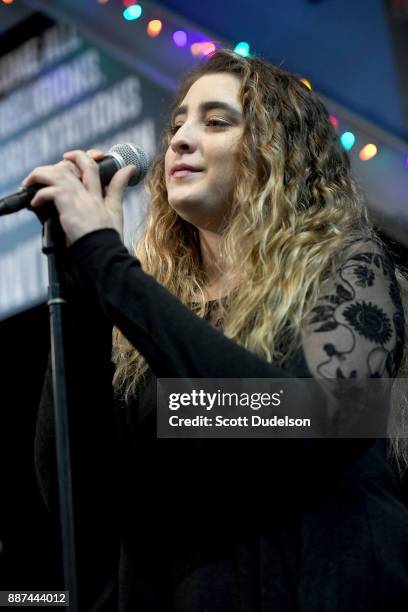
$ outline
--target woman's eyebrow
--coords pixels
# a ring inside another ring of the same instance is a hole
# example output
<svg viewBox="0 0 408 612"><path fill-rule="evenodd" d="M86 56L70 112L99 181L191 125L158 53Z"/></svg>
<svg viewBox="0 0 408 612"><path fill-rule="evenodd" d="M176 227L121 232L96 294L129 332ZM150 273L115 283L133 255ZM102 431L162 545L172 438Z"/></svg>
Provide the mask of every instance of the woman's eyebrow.
<svg viewBox="0 0 408 612"><path fill-rule="evenodd" d="M228 111L233 117L237 119L241 119L242 115L239 109L223 101L212 100L204 102L199 105L199 109L203 112L210 110L216 109L220 109ZM183 105L176 108L172 116L172 123L180 115L188 112L188 105Z"/></svg>

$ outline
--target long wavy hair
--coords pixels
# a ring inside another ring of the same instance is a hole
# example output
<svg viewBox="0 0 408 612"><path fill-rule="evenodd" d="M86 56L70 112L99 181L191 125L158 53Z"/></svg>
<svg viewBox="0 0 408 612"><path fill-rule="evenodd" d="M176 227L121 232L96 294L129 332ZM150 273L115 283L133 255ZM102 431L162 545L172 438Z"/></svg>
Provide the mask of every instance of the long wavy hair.
<svg viewBox="0 0 408 612"><path fill-rule="evenodd" d="M179 105L194 82L206 74L225 73L235 75L241 82L240 95L245 125L237 162L237 179L225 226L222 255L228 271L226 281L233 286L239 281L239 289L218 304L222 310L224 334L268 361L282 366L301 345L300 333L303 322L316 303L321 285L328 271L334 273L344 251L356 238L374 238L380 242L352 175L348 155L340 145L338 136L320 99L295 76L284 70L259 59L242 57L229 50L219 50L185 76L176 95L171 111ZM134 251L145 270L201 317L206 313L204 290L207 280L203 269L197 229L178 215L168 203L164 169L164 156L172 136L170 120L163 134L162 148L150 172L147 185L150 196L150 206L144 230ZM127 402L135 393L140 379L147 369L144 359L119 331L115 328L113 358L116 365L114 384L116 390ZM394 438L392 454L400 467L407 455L404 448L405 440ZM397 268L397 279L406 297L408 282L403 273ZM399 376L407 372L407 351L406 346Z"/></svg>

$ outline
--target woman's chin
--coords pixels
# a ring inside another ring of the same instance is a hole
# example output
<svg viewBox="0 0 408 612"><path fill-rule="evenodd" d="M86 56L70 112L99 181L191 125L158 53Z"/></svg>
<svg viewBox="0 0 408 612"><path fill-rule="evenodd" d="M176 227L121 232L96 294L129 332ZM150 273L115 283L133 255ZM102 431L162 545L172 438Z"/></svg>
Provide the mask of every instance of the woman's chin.
<svg viewBox="0 0 408 612"><path fill-rule="evenodd" d="M170 206L180 215L185 214L196 214L200 209L200 202L196 200L191 198L180 197L168 198Z"/></svg>
<svg viewBox="0 0 408 612"><path fill-rule="evenodd" d="M182 202L184 203L170 204L171 207L177 214L180 217L185 221L197 227L201 227L203 222L203 217L205 217L202 213L197 207L190 203Z"/></svg>

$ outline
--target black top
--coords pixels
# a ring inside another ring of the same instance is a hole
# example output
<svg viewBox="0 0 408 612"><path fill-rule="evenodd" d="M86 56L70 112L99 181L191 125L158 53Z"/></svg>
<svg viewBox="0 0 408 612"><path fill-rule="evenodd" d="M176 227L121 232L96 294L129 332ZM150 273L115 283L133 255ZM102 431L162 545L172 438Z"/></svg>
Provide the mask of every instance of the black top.
<svg viewBox="0 0 408 612"><path fill-rule="evenodd" d="M396 376L402 356L405 324L392 258L374 241L358 241L350 248L336 274L322 285L321 295L302 331L302 349L280 369L231 341L207 321L199 318L143 270L135 257L131 256L114 230L104 229L85 235L69 248L66 261L68 299L65 336L69 385L69 417L81 611L99 595L119 569L119 611L229 612L344 611L405 610L408 599L408 511L403 503L400 483L385 459L385 441L368 439L243 439L156 439L156 378L314 378L322 382L335 378L364 379ZM111 335L113 323L145 357L151 369L130 407L112 395ZM54 517L58 515L51 384L48 370L38 416L35 451L38 480L45 503ZM311 407L316 398L305 398Z"/></svg>

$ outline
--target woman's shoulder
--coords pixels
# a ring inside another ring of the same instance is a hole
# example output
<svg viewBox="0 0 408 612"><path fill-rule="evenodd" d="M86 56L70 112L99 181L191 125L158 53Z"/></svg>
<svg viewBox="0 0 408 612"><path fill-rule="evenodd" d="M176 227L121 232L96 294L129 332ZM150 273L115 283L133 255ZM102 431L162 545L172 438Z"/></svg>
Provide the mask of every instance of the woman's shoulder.
<svg viewBox="0 0 408 612"><path fill-rule="evenodd" d="M365 253L370 254L376 254L380 255L384 254L388 254L388 250L385 244L380 239L375 236L362 236L358 237L355 237L347 241L337 254L337 261L342 262L350 257L361 255Z"/></svg>
<svg viewBox="0 0 408 612"><path fill-rule="evenodd" d="M385 264L395 269L395 263L392 248L377 236L374 235L355 238L344 247L341 259L345 260L352 259L359 261L378 264L379 260L379 257L384 259Z"/></svg>
<svg viewBox="0 0 408 612"><path fill-rule="evenodd" d="M395 274L396 264L392 249L379 238L375 236L364 236L355 238L346 244L333 258L326 270L322 280L322 286L323 290L330 285L335 289L339 281L341 282L346 276L349 283L353 285L356 290L358 287L367 288L372 286L375 279L381 278L391 281L395 280Z"/></svg>

